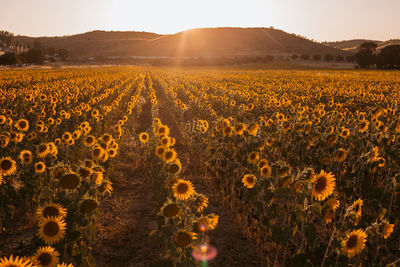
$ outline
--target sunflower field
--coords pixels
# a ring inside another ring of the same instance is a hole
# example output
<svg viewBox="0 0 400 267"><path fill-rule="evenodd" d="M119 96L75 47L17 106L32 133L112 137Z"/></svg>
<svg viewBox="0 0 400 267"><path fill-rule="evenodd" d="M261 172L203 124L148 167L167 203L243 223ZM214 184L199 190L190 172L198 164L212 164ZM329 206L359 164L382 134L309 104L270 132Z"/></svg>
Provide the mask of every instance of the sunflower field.
<svg viewBox="0 0 400 267"><path fill-rule="evenodd" d="M100 265L91 248L98 242L99 223L102 219L102 201L115 197L114 186L118 186L118 163L136 164L146 173L145 182L149 185L152 202L157 210L153 215L155 223L142 246L151 246L157 253L157 259L153 259L154 266L204 266L215 250L210 233L219 231L219 214L207 211L211 196L218 199L220 209L229 213L257 256L257 266L396 266L400 264L400 109L400 76L398 72L308 70L304 71L185 69L131 67L110 67L50 70L5 70L0 73L0 243L11 242L16 225L26 224L25 233L21 233L18 248L0 250L0 266L91 266ZM128 143L133 145L133 153L140 159L135 163L132 159L120 156L120 152ZM193 162L200 166L202 187L194 177L197 171L193 167Z"/></svg>

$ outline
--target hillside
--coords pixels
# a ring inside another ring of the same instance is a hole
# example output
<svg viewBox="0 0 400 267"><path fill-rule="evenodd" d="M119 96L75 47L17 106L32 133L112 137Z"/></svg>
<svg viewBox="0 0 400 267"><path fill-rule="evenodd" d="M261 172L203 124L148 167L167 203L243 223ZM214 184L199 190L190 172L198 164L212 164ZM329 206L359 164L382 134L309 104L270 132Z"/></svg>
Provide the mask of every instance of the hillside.
<svg viewBox="0 0 400 267"><path fill-rule="evenodd" d="M44 47L64 48L68 50L71 58L89 57L132 56L163 57L194 57L245 56L295 54L322 54L346 54L347 52L288 33L281 30L269 28L205 28L188 30L174 34L162 35L146 32L116 32L96 31L75 35L59 37L43 37L35 38L23 36L16 36L17 40L24 44L32 45L35 39L39 40Z"/></svg>
<svg viewBox="0 0 400 267"><path fill-rule="evenodd" d="M351 52L356 52L358 48L362 43L367 42L373 42L377 44L378 45L377 49L378 51L384 47L390 45L396 44L400 44L400 39L396 39L384 41L373 40L361 39L352 39L354 40L350 40L331 42L326 42L322 44L328 45L335 48L340 49L344 51Z"/></svg>

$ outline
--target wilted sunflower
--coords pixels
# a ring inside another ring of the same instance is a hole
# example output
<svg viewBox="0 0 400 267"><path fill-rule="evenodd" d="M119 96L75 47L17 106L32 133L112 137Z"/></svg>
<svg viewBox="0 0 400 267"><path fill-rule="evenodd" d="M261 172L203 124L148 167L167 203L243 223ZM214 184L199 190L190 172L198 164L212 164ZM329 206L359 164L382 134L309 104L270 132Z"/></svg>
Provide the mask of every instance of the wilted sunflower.
<svg viewBox="0 0 400 267"><path fill-rule="evenodd" d="M164 216L168 218L177 217L179 217L182 212L182 209L179 204L178 204L174 202L170 199L168 199L161 208L159 214L157 215L162 216Z"/></svg>
<svg viewBox="0 0 400 267"><path fill-rule="evenodd" d="M35 173L39 174L44 172L46 170L46 166L44 162L40 161L34 164Z"/></svg>
<svg viewBox="0 0 400 267"><path fill-rule="evenodd" d="M39 221L39 232L38 234L40 238L46 242L46 244L51 244L56 243L65 237L66 225L63 219L59 217L51 217L49 218L41 218Z"/></svg>
<svg viewBox="0 0 400 267"><path fill-rule="evenodd" d="M364 249L367 235L364 230L360 229L356 230L354 230L350 233L346 235L346 237L342 242L342 249L343 253L347 255L350 258L361 252Z"/></svg>
<svg viewBox="0 0 400 267"><path fill-rule="evenodd" d="M59 253L53 248L49 246L45 246L47 247L40 247L37 251L33 257L36 262L41 266L46 267L55 267L58 263L59 261L58 256L59 258Z"/></svg>
<svg viewBox="0 0 400 267"><path fill-rule="evenodd" d="M104 176L102 172L95 172L93 173L92 173L90 177L91 177L91 179L94 183L98 185L101 184L104 178Z"/></svg>
<svg viewBox="0 0 400 267"><path fill-rule="evenodd" d="M0 267L32 267L32 263L28 260L21 258L20 259L17 255L14 259L14 256L12 255L9 257L4 257L0 259Z"/></svg>
<svg viewBox="0 0 400 267"><path fill-rule="evenodd" d="M353 210L356 217L356 218L360 218L362 213L363 200L359 198L359 199L354 202L353 205Z"/></svg>
<svg viewBox="0 0 400 267"><path fill-rule="evenodd" d="M255 186L256 182L256 177L254 175L250 174L245 174L242 179L242 183L248 188L253 188Z"/></svg>
<svg viewBox="0 0 400 267"><path fill-rule="evenodd" d="M248 155L247 161L251 164L256 164L258 162L259 158L259 153L254 151L252 152Z"/></svg>
<svg viewBox="0 0 400 267"><path fill-rule="evenodd" d="M199 213L203 211L208 205L208 198L202 194L199 194L196 199L195 201L196 211Z"/></svg>
<svg viewBox="0 0 400 267"><path fill-rule="evenodd" d="M335 156L334 161L339 162L343 162L347 157L348 152L345 150L341 148L339 148L335 154Z"/></svg>
<svg viewBox="0 0 400 267"><path fill-rule="evenodd" d="M0 174L3 176L7 176L15 173L17 169L16 166L16 162L12 159L9 157L4 157L0 159Z"/></svg>
<svg viewBox="0 0 400 267"><path fill-rule="evenodd" d="M389 222L385 221L384 220L382 230L382 234L384 238L385 239L386 239L390 236L393 231L394 227L394 224L390 224Z"/></svg>
<svg viewBox="0 0 400 267"><path fill-rule="evenodd" d="M178 180L174 185L172 189L173 191L174 197L175 197L180 200L184 200L188 199L194 195L196 194L196 193L193 186L191 182L186 180L180 179L178 179Z"/></svg>
<svg viewBox="0 0 400 267"><path fill-rule="evenodd" d="M139 139L141 143L147 143L149 139L149 137L148 133L144 132L143 132L139 134Z"/></svg>
<svg viewBox="0 0 400 267"><path fill-rule="evenodd" d="M321 170L321 172L314 178L312 195L316 200L321 201L322 201L332 194L335 188L335 180L334 176L331 172L327 173L325 171Z"/></svg>
<svg viewBox="0 0 400 267"><path fill-rule="evenodd" d="M175 233L173 238L174 244L178 247L185 247L190 246L193 240L197 239L197 234L193 232L190 232L186 230L180 230Z"/></svg>
<svg viewBox="0 0 400 267"><path fill-rule="evenodd" d="M168 164L168 168L167 169L168 173L175 174L179 173L181 171L182 167L182 165L179 159L177 157L174 161L174 162Z"/></svg>
<svg viewBox="0 0 400 267"><path fill-rule="evenodd" d="M78 187L80 183L80 179L78 175L74 173L70 173L63 175L60 179L60 186L64 188L64 189L68 189L70 190L74 189Z"/></svg>
<svg viewBox="0 0 400 267"><path fill-rule="evenodd" d="M330 223L331 223L335 214L335 211L331 208L330 207L326 209L324 213L324 217L325 223L329 224Z"/></svg>
<svg viewBox="0 0 400 267"><path fill-rule="evenodd" d="M65 208L61 205L56 203L47 203L40 207L39 207L36 213L37 218L40 220L43 218L58 217L63 218L65 217L67 213Z"/></svg>
<svg viewBox="0 0 400 267"><path fill-rule="evenodd" d="M85 214L94 211L97 207L98 209L99 204L98 201L97 201L93 199L84 199L80 204L80 209L81 213Z"/></svg>

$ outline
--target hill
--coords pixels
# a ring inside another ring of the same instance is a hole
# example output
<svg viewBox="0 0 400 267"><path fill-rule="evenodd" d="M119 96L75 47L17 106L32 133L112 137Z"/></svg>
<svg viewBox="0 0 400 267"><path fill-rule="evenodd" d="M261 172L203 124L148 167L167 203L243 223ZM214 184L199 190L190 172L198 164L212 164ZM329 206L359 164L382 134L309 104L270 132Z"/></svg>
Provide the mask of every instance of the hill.
<svg viewBox="0 0 400 267"><path fill-rule="evenodd" d="M167 57L225 57L242 56L306 54L310 55L317 54L323 55L328 54L347 54L347 52L334 47L309 40L294 34L290 34L278 29L268 28L204 28L200 29L193 29L173 34L162 35L148 32L119 32L95 31L76 35L57 37L39 37L15 36L20 43L32 46L35 40L39 40L43 46L58 49L67 49L71 58L92 57L115 57L124 56Z"/></svg>
<svg viewBox="0 0 400 267"><path fill-rule="evenodd" d="M396 44L400 44L400 39L395 39L384 41L373 40L361 39L352 39L354 40L350 40L331 42L324 42L323 44L339 49L349 52L356 52L361 44L365 42L373 42L377 44L378 45L377 49L378 51L384 47L390 45Z"/></svg>

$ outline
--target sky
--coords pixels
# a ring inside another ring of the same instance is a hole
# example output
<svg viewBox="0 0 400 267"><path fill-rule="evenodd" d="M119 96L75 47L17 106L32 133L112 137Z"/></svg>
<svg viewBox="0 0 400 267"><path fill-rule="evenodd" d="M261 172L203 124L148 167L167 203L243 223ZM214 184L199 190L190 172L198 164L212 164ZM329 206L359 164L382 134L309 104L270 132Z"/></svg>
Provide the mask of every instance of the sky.
<svg viewBox="0 0 400 267"><path fill-rule="evenodd" d="M273 27L291 33L298 34L317 41L334 41L352 39L363 39L384 40L400 38L400 0L224 0L115 0L0 0L0 30L6 30L12 32L16 35L41 36L58 36L82 33L94 30L135 31L145 31L166 34L174 33L193 28L218 27Z"/></svg>

